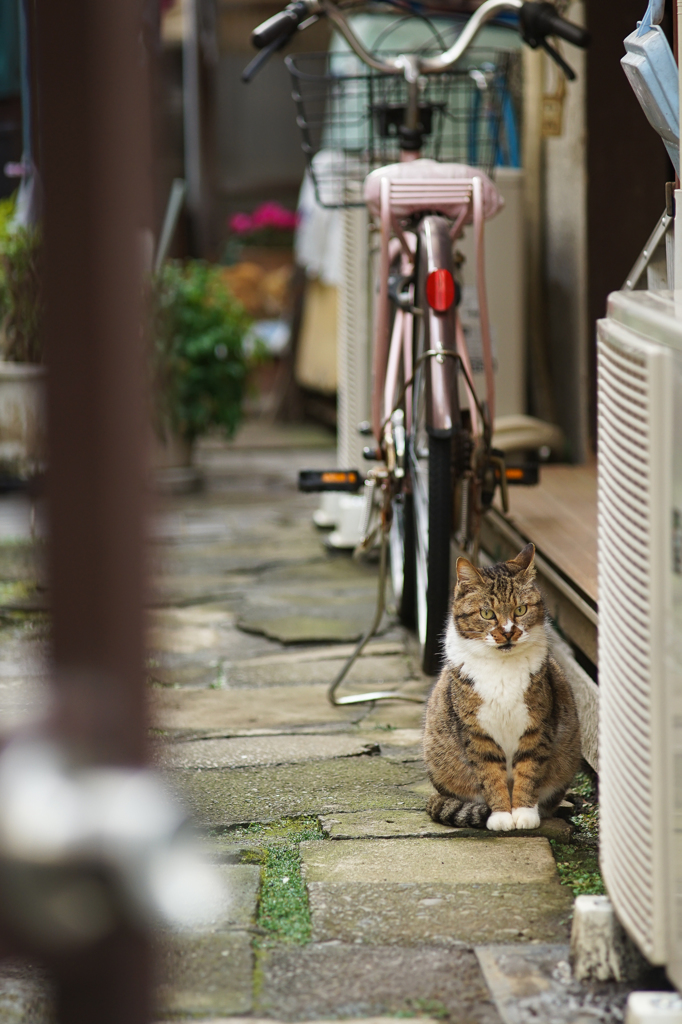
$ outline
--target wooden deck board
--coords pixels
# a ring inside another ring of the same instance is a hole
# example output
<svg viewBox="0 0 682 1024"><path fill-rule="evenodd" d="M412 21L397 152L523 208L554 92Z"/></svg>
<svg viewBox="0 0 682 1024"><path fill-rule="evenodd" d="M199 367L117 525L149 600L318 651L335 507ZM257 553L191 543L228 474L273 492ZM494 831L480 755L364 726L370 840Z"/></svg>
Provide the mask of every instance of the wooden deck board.
<svg viewBox="0 0 682 1024"><path fill-rule="evenodd" d="M597 480L596 465L582 466L549 465L542 467L538 487L510 487L510 511L507 517L520 533L532 540L540 552L566 575L592 599L597 601Z"/></svg>

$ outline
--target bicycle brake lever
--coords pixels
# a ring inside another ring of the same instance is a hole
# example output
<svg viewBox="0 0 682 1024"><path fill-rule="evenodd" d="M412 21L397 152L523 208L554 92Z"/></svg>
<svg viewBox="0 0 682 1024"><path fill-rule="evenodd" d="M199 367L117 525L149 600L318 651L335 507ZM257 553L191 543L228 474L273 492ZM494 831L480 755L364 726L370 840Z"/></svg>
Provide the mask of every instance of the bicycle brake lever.
<svg viewBox="0 0 682 1024"><path fill-rule="evenodd" d="M244 69L241 75L241 81L246 84L250 83L255 76L269 59L288 42L290 36L285 36L276 39L259 51Z"/></svg>
<svg viewBox="0 0 682 1024"><path fill-rule="evenodd" d="M543 48L548 54L562 70L569 81L574 81L577 77L575 72L556 49L544 39L541 44Z"/></svg>

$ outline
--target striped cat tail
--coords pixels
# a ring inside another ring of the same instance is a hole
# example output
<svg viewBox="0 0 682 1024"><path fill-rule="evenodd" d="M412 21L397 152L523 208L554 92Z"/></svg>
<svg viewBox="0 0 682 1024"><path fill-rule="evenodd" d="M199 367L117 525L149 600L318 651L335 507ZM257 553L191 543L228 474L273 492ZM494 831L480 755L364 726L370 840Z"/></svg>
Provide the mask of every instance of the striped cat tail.
<svg viewBox="0 0 682 1024"><path fill-rule="evenodd" d="M439 794L434 794L427 803L427 812L435 822L454 827L473 827L484 828L490 814L490 809L485 803L465 800L452 796L443 796Z"/></svg>

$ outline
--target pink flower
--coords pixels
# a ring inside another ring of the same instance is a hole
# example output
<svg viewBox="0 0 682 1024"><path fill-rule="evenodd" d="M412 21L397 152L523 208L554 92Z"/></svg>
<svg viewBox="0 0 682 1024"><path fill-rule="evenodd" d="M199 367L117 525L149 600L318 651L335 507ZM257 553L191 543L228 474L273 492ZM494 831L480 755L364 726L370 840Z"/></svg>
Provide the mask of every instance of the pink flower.
<svg viewBox="0 0 682 1024"><path fill-rule="evenodd" d="M289 231L295 229L297 222L296 214L288 210L275 202L265 202L254 211L252 218L253 229L264 228L269 227Z"/></svg>
<svg viewBox="0 0 682 1024"><path fill-rule="evenodd" d="M229 221L229 230L236 234L247 234L254 230L255 224L253 219L246 213L239 212L232 215Z"/></svg>

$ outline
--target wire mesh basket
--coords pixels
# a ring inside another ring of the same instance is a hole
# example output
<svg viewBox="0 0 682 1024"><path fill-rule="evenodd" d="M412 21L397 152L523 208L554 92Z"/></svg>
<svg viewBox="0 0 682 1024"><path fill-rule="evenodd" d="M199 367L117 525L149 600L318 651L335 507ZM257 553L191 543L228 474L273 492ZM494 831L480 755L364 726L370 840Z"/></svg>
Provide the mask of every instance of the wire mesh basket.
<svg viewBox="0 0 682 1024"><path fill-rule="evenodd" d="M331 52L289 55L285 61L291 76L303 148L319 204L329 208L363 206L362 187L366 175L375 168L400 160L398 130L404 119L407 101L407 86L403 76L380 73L365 67L353 53ZM507 52L470 49L466 55L467 65L420 79L420 119L425 132L421 156L479 167L488 172L498 163L502 118L510 103L508 84L510 56Z"/></svg>

